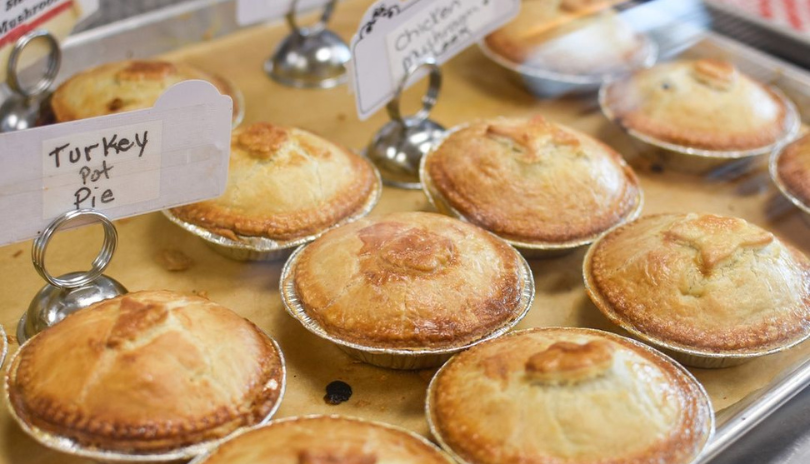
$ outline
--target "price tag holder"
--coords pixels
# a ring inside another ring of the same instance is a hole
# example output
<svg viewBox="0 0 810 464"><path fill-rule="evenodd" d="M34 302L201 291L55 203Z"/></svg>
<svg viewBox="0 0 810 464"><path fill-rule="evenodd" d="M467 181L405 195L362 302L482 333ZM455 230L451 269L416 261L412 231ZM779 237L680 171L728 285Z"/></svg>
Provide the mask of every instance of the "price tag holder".
<svg viewBox="0 0 810 464"><path fill-rule="evenodd" d="M381 0L376 2L367 10L351 43L352 57L350 74L359 118L365 120L388 103L396 94L399 84L412 68L428 58L433 58L440 65L516 16L520 7L520 0ZM428 72L424 70L409 81L410 85L416 82Z"/></svg>
<svg viewBox="0 0 810 464"><path fill-rule="evenodd" d="M0 135L0 213L4 226L0 230L0 246L37 236L55 218L67 211L90 208L103 212L113 220L219 196L224 192L227 179L233 104L230 97L221 95L213 85L204 81L184 81L168 89L158 100L153 108L65 123Z"/></svg>

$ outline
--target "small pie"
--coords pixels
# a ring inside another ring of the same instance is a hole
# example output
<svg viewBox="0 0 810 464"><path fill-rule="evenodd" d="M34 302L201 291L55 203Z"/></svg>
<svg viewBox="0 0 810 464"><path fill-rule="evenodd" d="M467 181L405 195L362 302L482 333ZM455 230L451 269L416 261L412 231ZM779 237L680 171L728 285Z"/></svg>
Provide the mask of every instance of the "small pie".
<svg viewBox="0 0 810 464"><path fill-rule="evenodd" d="M20 349L9 368L7 386L11 405L15 413L25 425L77 443L80 447L134 454L147 454L174 451L187 446L222 438L240 428L258 424L274 412L281 399L285 377L281 354L272 340L254 325L226 308L200 297L185 296L166 291L141 291L102 301L72 314L33 338Z"/></svg>
<svg viewBox="0 0 810 464"><path fill-rule="evenodd" d="M601 75L629 71L641 65L649 53L645 39L609 7L617 1L597 0L524 0L519 15L509 23L486 37L485 42L489 49L513 63L532 68L574 75Z"/></svg>
<svg viewBox="0 0 810 464"><path fill-rule="evenodd" d="M763 355L796 344L810 335L810 262L801 252L784 244L771 233L737 218L692 213L688 214L663 214L647 216L614 230L592 245L584 265L584 271L590 296L599 309L617 324L655 344L697 355L742 357Z"/></svg>
<svg viewBox="0 0 810 464"><path fill-rule="evenodd" d="M237 90L222 78L207 73L187 64L155 60L127 60L104 64L75 75L60 85L53 94L51 105L57 122L65 122L152 107L163 92L173 85L185 80L198 79L210 82L224 95L230 96L234 101L234 118L239 114L238 101L235 97Z"/></svg>
<svg viewBox="0 0 810 464"><path fill-rule="evenodd" d="M443 448L452 451L458 462L466 464L576 463L581 464L689 464L698 455L713 433L713 412L707 393L686 370L651 348L617 335L590 329L572 328L542 328L519 331L481 344L455 356L433 377L428 394L428 416L431 429Z"/></svg>
<svg viewBox="0 0 810 464"><path fill-rule="evenodd" d="M537 117L532 119L502 118L473 123L452 133L425 161L426 186L433 190L463 218L508 240L532 244L562 244L589 241L605 231L625 221L640 209L641 193L635 174L618 153L599 141L567 127Z"/></svg>
<svg viewBox="0 0 810 464"><path fill-rule="evenodd" d="M689 148L721 151L766 149L785 136L789 122L789 110L783 98L767 86L742 73L730 62L714 59L699 59L664 63L637 72L623 80L612 83L606 89L603 104L617 122L625 128L658 141Z"/></svg>
<svg viewBox="0 0 810 464"><path fill-rule="evenodd" d="M806 207L810 206L810 134L805 136L793 142L784 148L782 152L777 159L775 174L780 182L792 196L796 198Z"/></svg>
<svg viewBox="0 0 810 464"><path fill-rule="evenodd" d="M423 438L412 433L388 425L340 416L309 416L278 420L245 433L225 443L202 460L199 464L254 464L263 462L277 464L453 464L447 455Z"/></svg>
<svg viewBox="0 0 810 464"><path fill-rule="evenodd" d="M240 236L268 238L278 240L290 240L319 233L360 212L378 188L378 182L373 167L362 158L346 149L304 130L278 126L268 123L256 123L234 130L231 142L230 167L226 189L223 195L215 199L171 209L171 213L181 220L197 225L214 233L238 241Z"/></svg>
<svg viewBox="0 0 810 464"><path fill-rule="evenodd" d="M516 250L498 238L468 223L433 213L409 212L364 219L328 232L301 251L292 271L297 299L307 315L330 335L344 341L367 347L409 350L457 348L474 342L516 321L526 310L523 294L529 285L524 262Z"/></svg>

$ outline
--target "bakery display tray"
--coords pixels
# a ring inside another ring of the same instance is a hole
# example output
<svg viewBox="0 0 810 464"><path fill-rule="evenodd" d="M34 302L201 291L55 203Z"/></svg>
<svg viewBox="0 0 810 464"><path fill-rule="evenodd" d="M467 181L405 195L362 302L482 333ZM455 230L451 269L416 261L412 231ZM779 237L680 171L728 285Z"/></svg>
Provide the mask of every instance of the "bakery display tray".
<svg viewBox="0 0 810 464"><path fill-rule="evenodd" d="M434 369L404 372L378 368L354 361L334 345L311 334L285 312L278 290L282 263L243 263L224 258L157 212L117 222L120 246L106 274L134 290L163 288L204 295L250 319L278 341L288 362L287 392L277 417L311 414L345 414L395 424L428 436L423 400ZM353 97L344 86L329 90L300 90L283 87L267 78L261 65L288 31L282 21L238 30L232 1L199 1L74 36L65 46L65 67L60 79L93 64L109 60L160 54L229 77L245 96L245 124L263 120L310 130L353 149L363 149L388 118L382 112L363 122L357 120ZM775 233L804 252L810 254L810 235L797 210L780 196L768 177L766 160L744 170L731 167L700 177L669 171L640 157L628 135L601 116L594 94L539 101L510 79L507 72L488 60L475 46L443 65L444 88L431 117L448 128L476 118L541 115L599 138L620 152L636 170L645 193L644 213L699 211L742 217ZM718 433L699 462L706 463L810 382L810 343L727 370L690 369L705 387L717 412ZM586 297L581 272L584 249L557 258L530 262L538 291L530 312L517 328L544 326L583 326L623 333L608 322ZM780 88L795 101L804 117L810 116L810 73L711 33L688 33L663 48L665 55L720 56L733 60L743 71ZM30 264L31 241L0 248L0 325L13 328L43 283ZM0 464L54 463L75 464L87 462L45 449L23 434L3 407L0 411ZM98 249L102 232L93 227L60 232L50 247L48 261L56 274L73 271L91 261ZM424 193L385 187L373 215L397 211L433 210ZM348 41L371 0L345 0L339 4L330 27ZM325 386L336 379L351 384L354 394L346 403L331 405L324 402ZM424 89L419 84L404 94L405 105L415 107ZM171 262L178 253L188 258L183 267ZM9 350L12 354L19 346L11 336Z"/></svg>

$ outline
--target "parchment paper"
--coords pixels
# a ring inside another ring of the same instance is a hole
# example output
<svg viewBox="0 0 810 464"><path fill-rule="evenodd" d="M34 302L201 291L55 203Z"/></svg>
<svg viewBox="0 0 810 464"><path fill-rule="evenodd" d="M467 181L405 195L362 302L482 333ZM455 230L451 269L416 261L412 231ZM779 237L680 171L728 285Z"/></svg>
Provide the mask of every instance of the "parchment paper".
<svg viewBox="0 0 810 464"><path fill-rule="evenodd" d="M317 413L352 415L397 424L427 435L423 408L426 386L434 371L402 372L373 367L352 360L337 347L312 335L285 313L277 290L282 263L243 263L227 260L156 212L118 222L119 248L107 273L132 290L169 289L181 292L200 292L255 322L280 343L288 364L287 391L277 417ZM538 101L473 46L443 67L444 85L432 118L448 127L476 118L540 114L598 137L623 154L637 170L645 195L644 213L697 211L739 216L772 231L804 251L810 253L810 235L797 210L781 200L763 168L736 180L712 180L653 168L637 155L630 139L601 115L593 97ZM261 65L288 30L278 23L243 31L214 42L197 44L167 56L227 76L244 92L246 103L245 123L264 120L308 129L351 148L362 149L388 118L383 112L364 122L357 121L353 98L345 86L329 90L301 90L282 87L265 76ZM563 257L531 262L538 288L534 306L519 328L560 325L616 330L587 299L580 274L584 249ZM810 345L806 343L787 352L724 370L692 370L709 392L716 410L727 408L791 369L808 356ZM18 349L13 336L19 318L43 283L30 264L31 241L0 248L0 319L11 339L10 354ZM101 228L95 226L57 234L48 254L49 269L54 275L88 267L101 242ZM73 463L85 462L45 449L23 434L2 406L0 410L0 464ZM432 210L422 192L386 188L374 214L413 210ZM330 26L348 41L370 0L348 0L340 3ZM334 379L350 383L355 393L348 402L335 406L324 403L325 386ZM179 253L193 261L185 271L167 271L166 255ZM405 108L415 108L425 87L417 84L405 96Z"/></svg>

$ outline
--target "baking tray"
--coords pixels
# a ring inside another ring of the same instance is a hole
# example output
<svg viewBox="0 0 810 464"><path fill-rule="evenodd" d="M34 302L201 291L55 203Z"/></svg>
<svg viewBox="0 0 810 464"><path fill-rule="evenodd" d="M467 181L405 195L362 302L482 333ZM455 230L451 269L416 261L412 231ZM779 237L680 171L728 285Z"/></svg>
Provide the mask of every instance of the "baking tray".
<svg viewBox="0 0 810 464"><path fill-rule="evenodd" d="M232 262L220 256L156 213L119 221L120 247L107 273L133 289L164 288L204 294L250 319L278 340L288 360L289 385L277 417L308 414L346 414L394 423L423 434L428 434L423 412L424 396L432 371L409 373L396 372L357 363L329 343L316 339L285 313L277 291L281 264ZM279 86L265 77L260 66L288 31L281 22L237 31L233 1L198 1L77 35L65 45L65 65L61 80L79 69L107 60L146 56L178 49L165 56L230 75L246 97L245 123L268 120L311 130L347 147L364 147L387 118L383 113L361 122L355 118L353 97L343 88L321 91L295 90ZM645 213L697 210L743 217L776 233L805 252L810 252L810 234L798 215L769 182L766 170L720 173L707 179L664 171L644 163L625 134L602 117L593 99L572 97L549 101L535 101L525 90L508 82L508 76L473 47L442 66L447 89L431 115L448 128L478 117L543 115L606 141L626 157L639 174L645 194ZM810 345L804 344L783 354L730 369L692 371L708 390L718 412L718 432L699 462L705 464L810 382ZM579 325L616 331L595 309L585 295L580 269L583 251L555 259L531 262L538 290L534 306L518 328L558 325ZM810 77L806 72L714 34L697 34L693 28L678 28L671 36L656 34L663 55L730 57L746 72L779 87L794 100L804 116L810 114ZM0 323L12 327L42 283L27 259L31 242L0 247ZM83 462L46 450L27 439L4 411L0 411L0 464L53 463L75 464ZM96 256L99 232L87 227L62 233L71 249L60 254L59 242L50 251L49 262L68 271ZM397 211L432 210L422 192L386 188L373 215ZM371 0L345 0L339 4L331 27L348 40ZM350 401L334 407L323 402L324 386L334 379L348 381L356 392ZM194 262L188 270L169 272L156 257L164 248L187 254ZM417 85L404 99L419 100ZM12 338L10 352L17 349Z"/></svg>

